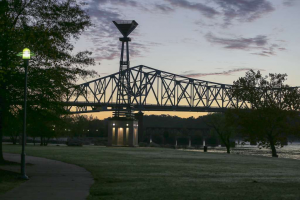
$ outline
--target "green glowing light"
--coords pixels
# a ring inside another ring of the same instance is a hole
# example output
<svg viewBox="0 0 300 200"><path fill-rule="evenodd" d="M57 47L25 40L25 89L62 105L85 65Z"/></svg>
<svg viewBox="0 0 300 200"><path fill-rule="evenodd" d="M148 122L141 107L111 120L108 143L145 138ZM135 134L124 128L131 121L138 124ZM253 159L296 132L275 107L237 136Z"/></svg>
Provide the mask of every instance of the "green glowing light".
<svg viewBox="0 0 300 200"><path fill-rule="evenodd" d="M22 58L25 59L30 59L30 54L31 56L30 51L28 48L24 48L23 51Z"/></svg>
<svg viewBox="0 0 300 200"><path fill-rule="evenodd" d="M22 57L22 59L27 60L31 59L31 57L35 56L35 54L30 52L30 49L28 48L24 48L22 52L21 52L16 55Z"/></svg>

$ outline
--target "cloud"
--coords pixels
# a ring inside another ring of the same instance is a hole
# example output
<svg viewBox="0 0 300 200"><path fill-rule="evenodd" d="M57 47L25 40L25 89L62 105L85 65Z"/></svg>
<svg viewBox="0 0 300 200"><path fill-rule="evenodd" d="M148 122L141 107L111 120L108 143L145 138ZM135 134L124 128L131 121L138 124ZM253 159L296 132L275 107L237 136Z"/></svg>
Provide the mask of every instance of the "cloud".
<svg viewBox="0 0 300 200"><path fill-rule="evenodd" d="M165 13L173 12L175 10L173 8L165 4L156 4L155 6L154 4L154 9L157 10L161 11Z"/></svg>
<svg viewBox="0 0 300 200"><path fill-rule="evenodd" d="M187 71L182 73L184 74L181 75L192 78L196 78L206 76L217 75L228 76L233 74L234 73L244 71L248 71L252 69L250 68L234 68L236 69L232 69L225 71L219 72L203 73L192 73L192 71Z"/></svg>
<svg viewBox="0 0 300 200"><path fill-rule="evenodd" d="M116 48L112 48L105 46L100 47L102 48L96 48L94 52L95 52L95 54L94 59L98 61L105 60L112 60L117 57L120 56L120 51Z"/></svg>
<svg viewBox="0 0 300 200"><path fill-rule="evenodd" d="M141 9L145 9L142 4L137 1L131 0L90 0L85 8L90 16L93 24L94 25L84 32L83 35L86 40L91 42L93 47L95 47L93 51L94 53L94 59L97 61L108 60L112 60L120 57L120 43L118 39L122 35L111 21L124 19L125 17L119 7L133 7ZM141 50L132 50L131 53L132 56L141 56L142 54ZM137 35L138 29L132 34Z"/></svg>
<svg viewBox="0 0 300 200"><path fill-rule="evenodd" d="M120 44L118 44L122 42L116 41L111 44L115 44L116 45L111 45L103 44L102 46L95 49L94 50L95 54L94 59L98 61L107 60L112 60L118 58L120 58L121 50ZM143 53L142 51L147 51L147 48L142 44L133 42L129 44L130 48L130 56L133 57L142 57Z"/></svg>
<svg viewBox="0 0 300 200"><path fill-rule="evenodd" d="M99 5L100 3L101 5L109 3L111 4L124 6L139 7L142 5L136 1L132 0L92 0L89 2L94 3Z"/></svg>
<svg viewBox="0 0 300 200"><path fill-rule="evenodd" d="M250 22L262 17L264 15L275 10L271 3L266 0L212 0L208 1L204 4L196 2L192 2L187 0L164 0L174 7L177 7L197 11L201 13L208 18L213 18L217 16L223 18L224 22L222 26L226 26L231 25L233 19L242 22Z"/></svg>
<svg viewBox="0 0 300 200"><path fill-rule="evenodd" d="M242 22L250 22L262 17L262 15L266 14L270 12L274 11L274 9L272 5L269 1L265 0L214 0L215 3L219 5L222 11L224 18L225 23L230 24L232 19L236 19Z"/></svg>
<svg viewBox="0 0 300 200"><path fill-rule="evenodd" d="M284 51L287 49L285 48L278 48L279 50Z"/></svg>
<svg viewBox="0 0 300 200"><path fill-rule="evenodd" d="M180 7L183 8L197 11L201 13L205 16L209 18L213 18L214 16L219 14L219 12L215 9L212 7L210 7L201 3L195 3L184 0L165 0L168 1L172 6L176 7Z"/></svg>
<svg viewBox="0 0 300 200"><path fill-rule="evenodd" d="M205 35L205 37L209 42L213 44L220 45L224 48L227 49L241 50L250 51L260 51L258 52L250 53L254 55L267 56L271 56L276 55L275 51L278 50L284 50L286 49L282 47L277 44L274 43L270 44L269 40L270 40L267 36L263 35L257 35L256 37L250 38L239 37L229 38L218 37L212 34L213 33L209 33Z"/></svg>
<svg viewBox="0 0 300 200"><path fill-rule="evenodd" d="M283 3L283 5L288 6L290 7L295 5L296 4L296 0L284 0Z"/></svg>
<svg viewBox="0 0 300 200"><path fill-rule="evenodd" d="M102 44L101 47L93 48L92 49L95 53L94 57L93 57L96 61L109 60L118 59L120 58L121 50L121 44L122 43L117 40L115 40L110 43L108 42ZM144 53L146 52L147 53L151 47L162 45L161 43L151 42L144 42L142 43L133 41L129 43L130 56L131 58L136 57L144 57Z"/></svg>
<svg viewBox="0 0 300 200"><path fill-rule="evenodd" d="M212 43L221 45L225 48L230 49L237 49L248 50L256 47L253 46L259 47L264 46L268 43L268 40L267 36L259 35L253 38L227 38L217 37L212 34L213 33L209 33L205 35L205 36L208 41Z"/></svg>

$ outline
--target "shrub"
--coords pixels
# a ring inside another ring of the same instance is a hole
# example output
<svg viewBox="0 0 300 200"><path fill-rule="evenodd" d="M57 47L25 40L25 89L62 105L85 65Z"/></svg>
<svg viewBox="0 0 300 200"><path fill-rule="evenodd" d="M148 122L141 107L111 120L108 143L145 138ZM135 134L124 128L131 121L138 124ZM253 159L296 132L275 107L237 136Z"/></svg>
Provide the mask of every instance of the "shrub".
<svg viewBox="0 0 300 200"><path fill-rule="evenodd" d="M148 145L148 144L144 142L140 142L139 145L139 147L147 147Z"/></svg>
<svg viewBox="0 0 300 200"><path fill-rule="evenodd" d="M160 145L153 142L149 144L149 147L160 147Z"/></svg>
<svg viewBox="0 0 300 200"><path fill-rule="evenodd" d="M77 139L68 139L67 143L66 141L67 146L82 146L83 144L83 142L81 140Z"/></svg>

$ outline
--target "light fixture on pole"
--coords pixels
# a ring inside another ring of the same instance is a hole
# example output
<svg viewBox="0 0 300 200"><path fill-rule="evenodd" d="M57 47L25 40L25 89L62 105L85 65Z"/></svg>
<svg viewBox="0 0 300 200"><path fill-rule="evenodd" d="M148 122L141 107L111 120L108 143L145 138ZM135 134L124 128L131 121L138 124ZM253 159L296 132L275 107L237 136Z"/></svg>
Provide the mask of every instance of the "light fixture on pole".
<svg viewBox="0 0 300 200"><path fill-rule="evenodd" d="M28 48L24 48L23 51L24 52L19 53L18 56L22 56L23 61L24 59L25 76L24 95L24 102L23 113L24 111L23 125L22 144L21 163L21 174L20 178L23 179L27 180L29 179L25 171L25 151L26 133L26 128L27 106L27 73L29 61L32 55L33 56L35 54L29 52L31 51Z"/></svg>
<svg viewBox="0 0 300 200"><path fill-rule="evenodd" d="M118 39L122 42L121 53L120 61L119 74L117 95L116 106L116 110L114 113L114 117L117 118L132 118L131 108L132 108L131 94L130 87L130 75L129 68L130 64L129 57L129 43L132 39L128 37L131 32L138 26L138 23L134 20L116 20L118 21L113 21L113 22L123 36L124 37L122 37ZM125 111L123 110L124 106L121 106L121 104L125 104L126 105L126 109ZM125 56L126 53L126 58Z"/></svg>

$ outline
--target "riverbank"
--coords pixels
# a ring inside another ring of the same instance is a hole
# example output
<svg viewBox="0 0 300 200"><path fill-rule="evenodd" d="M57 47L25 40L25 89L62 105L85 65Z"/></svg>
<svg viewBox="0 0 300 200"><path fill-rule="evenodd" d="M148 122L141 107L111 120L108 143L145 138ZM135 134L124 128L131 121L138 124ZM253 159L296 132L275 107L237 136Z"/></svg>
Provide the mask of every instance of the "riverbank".
<svg viewBox="0 0 300 200"><path fill-rule="evenodd" d="M248 156L246 155L258 156L271 157L271 150L262 148L261 149L256 146L245 145L243 146L238 146L234 148L231 149L231 154L243 155ZM279 156L279 158L286 158L291 159L300 160L300 144L290 144L290 145L282 147L277 149L277 152ZM226 153L226 148L224 147L208 147L208 152L219 153ZM203 152L203 150L201 149L183 149L181 150L190 151Z"/></svg>

